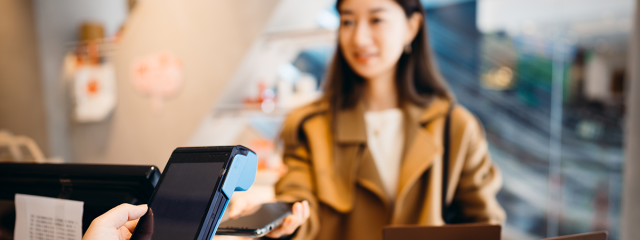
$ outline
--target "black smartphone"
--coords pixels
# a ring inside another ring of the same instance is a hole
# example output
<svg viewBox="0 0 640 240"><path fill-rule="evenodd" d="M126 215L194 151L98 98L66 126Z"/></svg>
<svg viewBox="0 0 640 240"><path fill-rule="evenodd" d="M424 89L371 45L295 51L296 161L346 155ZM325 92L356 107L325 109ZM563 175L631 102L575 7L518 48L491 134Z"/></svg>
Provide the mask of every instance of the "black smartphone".
<svg viewBox="0 0 640 240"><path fill-rule="evenodd" d="M149 210L139 221L132 235L131 240L164 240L183 239L210 240L214 234L224 211L232 194L236 190L245 190L250 187L254 179L257 166L257 158L254 152L243 146L230 146L228 147L199 147L177 148L172 154L148 203Z"/></svg>
<svg viewBox="0 0 640 240"><path fill-rule="evenodd" d="M269 203L262 204L258 210L255 213L237 218L227 220L221 223L216 234L219 235L227 235L251 237L255 238L264 236L269 232L281 225L286 217L292 214L291 210L292 210L293 203L277 202Z"/></svg>

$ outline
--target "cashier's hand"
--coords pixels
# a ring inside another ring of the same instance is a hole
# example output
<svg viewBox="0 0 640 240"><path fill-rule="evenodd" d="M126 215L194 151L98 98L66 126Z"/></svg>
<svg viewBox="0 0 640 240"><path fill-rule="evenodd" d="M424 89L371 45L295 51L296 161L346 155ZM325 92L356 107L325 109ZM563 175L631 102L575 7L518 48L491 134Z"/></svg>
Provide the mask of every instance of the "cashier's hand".
<svg viewBox="0 0 640 240"><path fill-rule="evenodd" d="M279 238L285 236L291 235L296 231L299 226L306 222L310 215L310 209L308 201L304 201L295 203L292 208L292 215L288 216L280 226L269 233L266 236L270 238Z"/></svg>
<svg viewBox="0 0 640 240"><path fill-rule="evenodd" d="M147 211L148 208L146 204L136 206L129 204L121 204L93 220L82 240L129 240L137 223L139 218L143 216Z"/></svg>

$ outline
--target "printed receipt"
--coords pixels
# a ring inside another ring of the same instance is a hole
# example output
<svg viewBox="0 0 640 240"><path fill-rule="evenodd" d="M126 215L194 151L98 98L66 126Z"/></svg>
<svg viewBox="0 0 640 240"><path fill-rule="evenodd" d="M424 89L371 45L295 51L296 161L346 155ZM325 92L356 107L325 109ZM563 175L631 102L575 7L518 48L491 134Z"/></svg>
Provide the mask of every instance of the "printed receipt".
<svg viewBox="0 0 640 240"><path fill-rule="evenodd" d="M19 240L82 240L82 226L83 202L77 201L53 198L20 194L15 194L16 220L14 239Z"/></svg>

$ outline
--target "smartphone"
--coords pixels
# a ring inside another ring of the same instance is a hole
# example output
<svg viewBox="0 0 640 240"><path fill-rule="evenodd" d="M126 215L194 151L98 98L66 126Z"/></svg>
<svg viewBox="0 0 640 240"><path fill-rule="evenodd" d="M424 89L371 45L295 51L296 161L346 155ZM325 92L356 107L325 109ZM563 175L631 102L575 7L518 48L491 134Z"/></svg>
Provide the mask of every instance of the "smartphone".
<svg viewBox="0 0 640 240"><path fill-rule="evenodd" d="M132 235L131 240L164 240L183 239L210 240L215 233L223 213L233 192L237 190L245 190L251 186L254 180L257 167L257 157L254 152L244 146L229 146L227 147L199 147L177 148L172 154L160 178L148 203L149 208L147 213L140 219Z"/></svg>
<svg viewBox="0 0 640 240"><path fill-rule="evenodd" d="M233 219L227 220L221 223L216 234L219 235L228 235L250 237L254 238L261 237L267 234L267 233L281 225L286 217L292 214L291 210L292 210L293 203L278 202L273 203L268 203L262 204L258 210L253 214Z"/></svg>

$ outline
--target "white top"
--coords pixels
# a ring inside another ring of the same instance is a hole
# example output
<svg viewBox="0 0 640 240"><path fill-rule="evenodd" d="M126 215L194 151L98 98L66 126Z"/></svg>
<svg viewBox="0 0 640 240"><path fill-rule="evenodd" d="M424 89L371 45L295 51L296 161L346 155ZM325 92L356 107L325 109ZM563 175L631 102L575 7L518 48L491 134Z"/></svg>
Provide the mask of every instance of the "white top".
<svg viewBox="0 0 640 240"><path fill-rule="evenodd" d="M371 153L387 195L392 202L396 197L402 153L404 141L403 116L401 109L395 108L381 111L367 112L364 115L366 126L368 147Z"/></svg>

